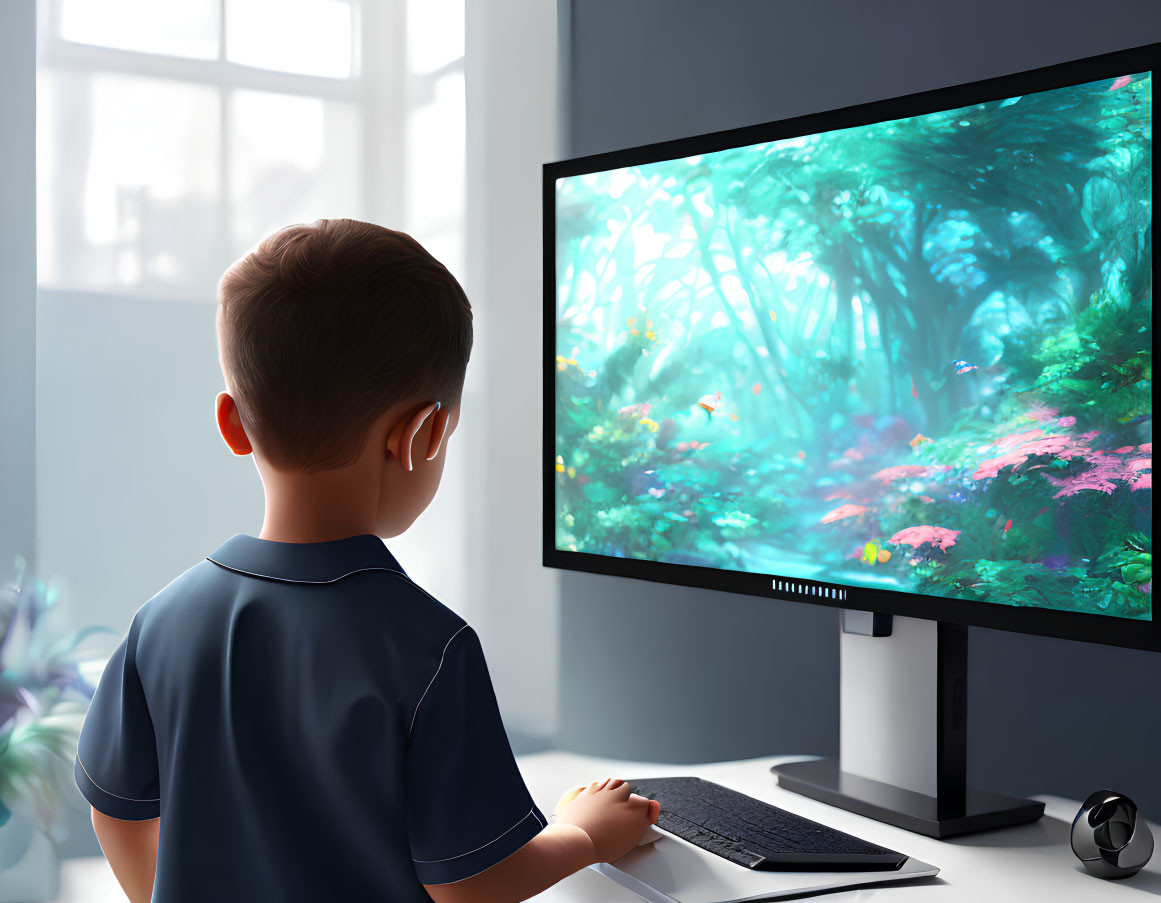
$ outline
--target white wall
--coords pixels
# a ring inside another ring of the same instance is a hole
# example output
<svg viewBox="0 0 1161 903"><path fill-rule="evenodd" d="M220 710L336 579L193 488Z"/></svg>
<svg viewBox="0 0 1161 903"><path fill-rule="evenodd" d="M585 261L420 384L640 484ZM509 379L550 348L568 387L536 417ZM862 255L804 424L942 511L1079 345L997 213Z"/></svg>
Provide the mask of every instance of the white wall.
<svg viewBox="0 0 1161 903"><path fill-rule="evenodd" d="M545 0L471 0L466 4L467 164L468 204L467 291L472 301L480 350L470 365L486 389L479 401L476 438L469 456L469 531L467 539L473 624L479 631L509 734L546 738L556 734L559 656L558 575L541 566L541 384L542 326L540 178L542 164L556 159L557 53L556 4Z"/></svg>

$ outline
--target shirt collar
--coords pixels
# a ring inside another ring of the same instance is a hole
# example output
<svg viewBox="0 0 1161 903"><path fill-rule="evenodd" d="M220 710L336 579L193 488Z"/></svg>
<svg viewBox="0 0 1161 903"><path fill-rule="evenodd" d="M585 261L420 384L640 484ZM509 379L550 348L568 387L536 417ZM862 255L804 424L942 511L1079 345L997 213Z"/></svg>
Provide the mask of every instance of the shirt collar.
<svg viewBox="0 0 1161 903"><path fill-rule="evenodd" d="M332 583L357 572L372 570L391 570L407 576L403 569L378 536L362 534L331 541L310 543L291 543L260 539L246 534L235 534L206 558L218 565L242 574L295 583Z"/></svg>

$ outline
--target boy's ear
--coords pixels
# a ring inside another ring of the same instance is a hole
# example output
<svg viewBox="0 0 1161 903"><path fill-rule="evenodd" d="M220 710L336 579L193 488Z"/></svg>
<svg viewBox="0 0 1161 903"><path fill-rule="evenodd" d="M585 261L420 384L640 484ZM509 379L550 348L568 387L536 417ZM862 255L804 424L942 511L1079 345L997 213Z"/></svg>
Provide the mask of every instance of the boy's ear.
<svg viewBox="0 0 1161 903"><path fill-rule="evenodd" d="M228 446L235 455L243 455L250 454L253 449L240 419L235 402L227 392L220 392L216 399L216 417L220 433Z"/></svg>
<svg viewBox="0 0 1161 903"><path fill-rule="evenodd" d="M428 418L440 409L440 403L436 402L422 407L407 420L399 420L389 433L387 446L388 451L398 459L406 471L411 472L414 468L411 451L414 440ZM437 452L446 428L447 418L445 411L444 417L436 417L433 423L427 456L427 460L431 460Z"/></svg>

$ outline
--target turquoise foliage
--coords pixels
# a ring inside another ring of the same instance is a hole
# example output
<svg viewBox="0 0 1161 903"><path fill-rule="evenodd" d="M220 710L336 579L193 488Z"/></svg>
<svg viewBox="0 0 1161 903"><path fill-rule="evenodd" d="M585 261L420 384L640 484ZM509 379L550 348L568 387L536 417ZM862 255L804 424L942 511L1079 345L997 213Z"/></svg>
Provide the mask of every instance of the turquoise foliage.
<svg viewBox="0 0 1161 903"><path fill-rule="evenodd" d="M78 736L87 706L95 690L81 675L75 657L83 641L96 634L115 634L105 627L90 627L74 631L58 630L59 607L56 588L28 575L25 559L17 555L17 582L0 588L0 827L8 820L12 806L25 805L45 830L50 828L61 810L61 789L71 783Z"/></svg>

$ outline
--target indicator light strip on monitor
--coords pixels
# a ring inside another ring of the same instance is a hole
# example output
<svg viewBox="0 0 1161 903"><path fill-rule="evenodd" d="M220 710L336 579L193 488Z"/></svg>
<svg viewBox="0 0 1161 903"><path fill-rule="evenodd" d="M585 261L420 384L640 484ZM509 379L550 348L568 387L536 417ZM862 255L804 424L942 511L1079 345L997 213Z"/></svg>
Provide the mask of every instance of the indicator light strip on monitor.
<svg viewBox="0 0 1161 903"><path fill-rule="evenodd" d="M823 586L791 580L772 578L772 586L774 590L831 599L844 602L847 598L847 589Z"/></svg>

